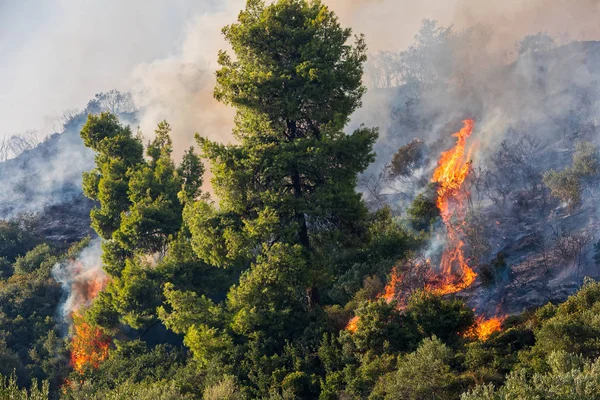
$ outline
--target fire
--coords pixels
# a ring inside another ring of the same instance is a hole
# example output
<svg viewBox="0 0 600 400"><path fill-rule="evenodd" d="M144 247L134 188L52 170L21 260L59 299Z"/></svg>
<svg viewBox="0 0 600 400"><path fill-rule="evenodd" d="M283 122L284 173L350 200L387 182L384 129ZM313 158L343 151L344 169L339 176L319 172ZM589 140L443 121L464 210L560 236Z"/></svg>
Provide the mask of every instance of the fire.
<svg viewBox="0 0 600 400"><path fill-rule="evenodd" d="M459 292L470 286L475 282L477 275L473 269L469 266L463 250L464 243L461 237L463 233L460 220L464 217L468 193L462 186L469 175L470 167L471 149L467 149L467 139L471 136L474 126L474 122L471 118L463 121L463 126L460 131L452 135L456 140L456 145L449 150L442 153L432 177L432 181L438 184L436 204L446 228L448 239L448 244L441 257L439 274L432 273L427 279L425 290L441 295L445 295ZM492 333L500 330L505 317L498 317L487 319L479 317L470 335L477 337L481 340L486 340ZM402 277L394 266L389 281L384 290L377 298L384 298L388 303L397 297L398 288L402 282ZM356 331L359 318L355 316L349 322L345 328L351 332ZM402 298L399 302L399 307L403 306Z"/></svg>
<svg viewBox="0 0 600 400"><path fill-rule="evenodd" d="M477 275L468 265L463 252L464 243L460 238L461 231L460 225L456 226L453 219L462 216L464 212L466 199L468 194L461 188L469 173L469 166L470 151L466 151L466 141L471 136L474 125L474 120L468 119L463 121L463 128L452 136L458 139L454 148L442 153L432 178L432 182L438 183L437 198L436 203L447 230L449 244L442 256L440 268L442 277L442 282L431 290L442 295L456 293L472 285Z"/></svg>
<svg viewBox="0 0 600 400"><path fill-rule="evenodd" d="M397 268L393 266L391 277L385 288L383 293L377 297L385 299L387 303L390 303L394 298L396 294L397 288L402 282L402 276L397 272Z"/></svg>
<svg viewBox="0 0 600 400"><path fill-rule="evenodd" d="M92 326L85 321L80 311L81 308L89 306L96 297L106 286L109 278L105 275L85 274L76 279L72 283L72 294L74 297L73 309L71 313L71 317L73 321L73 336L71 340L71 365L75 370L81 374L89 367L96 369L102 361L107 359L111 342L111 338L103 333L98 327Z"/></svg>
<svg viewBox="0 0 600 400"><path fill-rule="evenodd" d="M354 316L347 324L345 329L351 332L351 333L355 333L358 327L358 323L360 318L358 316Z"/></svg>
<svg viewBox="0 0 600 400"><path fill-rule="evenodd" d="M111 342L111 338L103 333L98 327L95 327L86 322L80 314L76 313L73 316L74 323L73 328L74 333L71 344L72 348L70 357L71 365L77 372L81 374L88 368L98 368L101 362L107 359Z"/></svg>
<svg viewBox="0 0 600 400"><path fill-rule="evenodd" d="M469 330L468 336L475 337L482 341L486 341L490 337L492 333L497 332L502 330L502 325L507 316L500 316L487 319L483 316L477 318L474 326L470 332Z"/></svg>
<svg viewBox="0 0 600 400"><path fill-rule="evenodd" d="M70 363L74 370L81 374L88 368L98 368L101 362L107 359L111 342L111 338L105 334L97 327L89 324L84 318L84 310L89 307L101 291L105 289L109 281L109 277L102 269L100 259L100 245L98 241L97 245L91 246L83 250L76 259L72 259L62 263L58 263L53 269L53 274L56 280L61 283L64 291L68 293L68 297L62 307L66 323L71 324L71 348Z"/></svg>

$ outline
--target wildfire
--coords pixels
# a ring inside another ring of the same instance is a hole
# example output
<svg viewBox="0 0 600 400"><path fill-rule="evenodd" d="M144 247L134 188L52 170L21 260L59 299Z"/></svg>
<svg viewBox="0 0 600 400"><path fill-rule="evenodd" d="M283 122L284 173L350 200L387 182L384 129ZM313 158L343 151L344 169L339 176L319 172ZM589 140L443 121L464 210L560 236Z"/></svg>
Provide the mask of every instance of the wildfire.
<svg viewBox="0 0 600 400"><path fill-rule="evenodd" d="M447 231L449 243L442 256L440 266L442 281L431 288L434 292L442 295L455 293L464 289L473 284L477 275L467 264L463 250L464 243L460 238L461 232L460 225L456 226L453 222L454 217L459 217L464 214L465 202L468 194L461 188L469 173L469 165L470 151L466 152L466 141L471 136L474 125L474 120L468 119L463 121L463 128L452 136L458 139L454 148L442 153L431 181L438 183L437 198L436 203Z"/></svg>
<svg viewBox="0 0 600 400"><path fill-rule="evenodd" d="M378 296L378 298L382 298L386 300L387 303L390 303L394 298L396 294L397 288L402 282L402 276L397 272L397 268L393 266L392 273L390 279L385 288L383 293Z"/></svg>
<svg viewBox="0 0 600 400"><path fill-rule="evenodd" d="M355 333L358 327L358 323L360 318L358 316L354 316L348 323L346 326L346 330L350 331L351 333Z"/></svg>
<svg viewBox="0 0 600 400"><path fill-rule="evenodd" d="M111 342L111 338L103 333L98 327L95 327L84 321L82 316L77 313L73 316L74 323L73 328L74 333L71 344L71 354L70 361L74 370L81 374L89 367L98 368L101 362L107 359Z"/></svg>
<svg viewBox="0 0 600 400"><path fill-rule="evenodd" d="M107 359L112 338L105 334L97 327L89 324L84 318L84 310L91 305L93 301L109 282L109 278L101 267L100 257L101 251L99 242L96 242L82 251L77 258L56 264L53 269L53 275L56 280L61 283L64 292L68 293L67 299L62 306L63 315L67 324L71 325L71 348L70 363L74 370L81 374L88 368L97 368L101 362Z"/></svg>
<svg viewBox="0 0 600 400"><path fill-rule="evenodd" d="M490 337L492 333L497 332L502 330L502 325L507 316L500 316L487 319L483 316L478 317L474 326L471 331L467 335L475 337L482 341L486 341Z"/></svg>
<svg viewBox="0 0 600 400"><path fill-rule="evenodd" d="M80 312L80 308L89 306L96 297L106 286L109 278L105 275L100 275L92 273L84 274L79 273L77 278L72 283L72 290L71 294L74 300L71 316L73 323L73 336L71 340L71 364L75 371L82 373L89 367L96 369L102 361L106 360L108 356L111 338L103 333L98 327L93 326L86 322ZM80 273L79 265L77 269Z"/></svg>
<svg viewBox="0 0 600 400"><path fill-rule="evenodd" d="M456 145L449 150L442 153L432 177L431 181L438 184L436 203L445 226L448 238L448 243L441 257L439 273L431 272L427 278L425 289L433 293L444 295L456 293L465 289L473 284L477 276L473 269L469 266L463 250L464 243L461 238L463 233L460 221L465 215L466 203L469 193L462 187L470 172L470 161L472 149L467 149L467 139L471 136L474 126L474 122L471 118L463 121L463 126L461 130L451 136L456 138ZM505 317L496 317L489 319L479 316L469 335L485 341L492 333L500 330ZM398 296L397 292L403 278L394 266L389 281L384 290L377 298L384 298L388 303ZM355 332L360 318L355 316L347 324L346 329L351 332ZM402 296L398 307L403 307Z"/></svg>

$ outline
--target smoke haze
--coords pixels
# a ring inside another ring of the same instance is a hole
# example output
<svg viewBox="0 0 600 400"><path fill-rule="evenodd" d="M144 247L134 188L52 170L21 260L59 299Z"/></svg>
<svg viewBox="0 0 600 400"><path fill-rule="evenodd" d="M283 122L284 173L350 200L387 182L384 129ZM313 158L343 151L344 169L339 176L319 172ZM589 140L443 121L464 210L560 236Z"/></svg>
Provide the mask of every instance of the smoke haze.
<svg viewBox="0 0 600 400"><path fill-rule="evenodd" d="M0 2L0 52L11 55L0 60L0 118L3 122L0 135L7 135L33 129L41 132L41 137L59 129L57 118L64 110L81 107L96 93L114 88L135 91L139 105L145 108L140 124L146 135L151 135L154 125L166 117L174 128L178 152L188 146L195 130L214 139L230 140L231 110L216 104L212 98L213 75L217 50L224 47L220 32L221 26L234 21L244 2L240 0L230 0L225 2L177 0L79 2L71 0L31 0L23 2ZM487 2L472 0L426 0L418 2L403 0L326 0L339 15L343 23L352 27L355 33L365 33L370 51L401 50L410 45L424 18L437 19L442 26L454 26L455 32L479 24L490 32L488 47L501 50L505 57L514 52L514 42L527 34L544 30L555 36L567 35L571 40L594 39L599 37L599 2L595 0L562 1L554 0Z"/></svg>

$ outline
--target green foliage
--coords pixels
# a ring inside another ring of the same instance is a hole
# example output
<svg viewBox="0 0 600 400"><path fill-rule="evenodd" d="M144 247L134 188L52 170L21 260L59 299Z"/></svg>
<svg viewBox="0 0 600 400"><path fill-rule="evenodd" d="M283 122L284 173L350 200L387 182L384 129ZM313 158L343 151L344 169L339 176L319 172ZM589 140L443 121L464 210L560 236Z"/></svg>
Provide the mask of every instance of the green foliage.
<svg viewBox="0 0 600 400"><path fill-rule="evenodd" d="M323 331L323 314L319 307L332 283L338 255L369 243L368 214L360 195L355 192L357 177L373 159L372 148L377 136L376 130L362 127L351 134L342 132L351 113L358 108L364 89L361 78L366 49L362 36L350 43L351 31L340 26L334 14L319 1L281 0L268 5L258 0L250 0L236 22L222 30L235 55L220 51L215 98L237 109L234 133L238 141L232 145L222 145L197 136L203 156L211 163L213 175L212 185L219 202L217 207L204 198L185 205L184 219L191 235L191 246L198 257L205 263L229 269L244 268L237 285L231 286L225 302L225 311L215 319L210 312L186 312L186 303L212 310L203 298L167 289L172 313L165 308L159 310L165 323L183 333L196 361L205 366L214 359L240 354L238 377L242 377L248 393L260 397L295 395L299 398L312 398L319 393L314 362L310 362L311 349L316 349Z"/></svg>
<svg viewBox="0 0 600 400"><path fill-rule="evenodd" d="M25 274L33 272L39 269L44 269L47 273L57 261L50 246L46 244L41 244L28 252L23 256L17 258L14 264L14 271L18 274Z"/></svg>
<svg viewBox="0 0 600 400"><path fill-rule="evenodd" d="M579 177L570 169L566 169L566 170L559 172L552 170L545 173L543 178L544 182L550 189L553 196L568 203L573 207L579 205L581 201L582 187Z"/></svg>
<svg viewBox="0 0 600 400"><path fill-rule="evenodd" d="M356 188L357 178L373 160L377 130L361 126L353 132L343 132L352 113L361 106L363 65L366 59L365 39L340 26L336 15L319 0L248 0L236 23L222 30L234 53L219 52L215 99L236 108L235 143L226 145L196 136L204 158L211 164L216 203L200 191L204 166L192 148L185 152L180 163L174 163L169 123L159 122L153 139L144 148L140 134L120 124L115 114L134 111L131 97L115 92L98 95L88 108L113 112L90 115L80 134L86 146L96 152L95 168L83 176L84 193L97 203L91 214L92 226L103 239L103 265L111 280L81 318L113 338L108 359L80 373L69 367L68 338L62 338L54 318L63 293L51 274L52 267L66 257L74 259L89 242L89 237L63 254L35 239L35 225L27 218L0 223L0 374L14 377L0 383L0 396L22 399L194 399L457 399L464 391L463 399L596 398L599 390L600 324L600 284L590 282L563 304L547 306L505 321L503 330L482 341L469 335L475 324L474 311L458 298L417 290L400 304L380 297L391 270L412 267L408 261L428 237L428 229L439 216L432 184L406 209L411 230L386 207L369 214ZM439 56L447 62L451 31L426 20L413 46L400 56L401 82L423 85L444 79ZM554 195L576 206L584 191L599 180L600 164L599 150L588 143L578 143L571 167L561 172L548 171L544 179ZM424 143L416 139L397 152L387 173L400 180L426 159ZM479 264L489 252L477 214L469 213L464 239L469 260ZM501 253L490 265L480 267L483 283L499 282L508 269ZM545 41L530 41L527 51L535 51ZM353 316L356 329L345 329ZM47 381L40 390L35 380Z"/></svg>
<svg viewBox="0 0 600 400"><path fill-rule="evenodd" d="M424 337L436 336L445 343L455 343L461 339L461 334L474 324L474 312L465 305L464 301L454 298L447 299L426 291L418 291L409 298L406 309L406 314L412 321L415 325L418 332Z"/></svg>
<svg viewBox="0 0 600 400"><path fill-rule="evenodd" d="M523 370L517 370L511 373L503 387L495 389L493 385L482 385L469 392L462 395L460 400L505 400L514 399L533 400L537 399L560 400L568 399L579 400L587 400L600 399L600 359L593 362L587 360L580 356L561 351L550 353L547 362L551 369L546 373L536 373L530 376Z"/></svg>
<svg viewBox="0 0 600 400"><path fill-rule="evenodd" d="M124 267L124 260L137 253L164 253L168 242L181 230L183 204L198 195L203 169L198 158L191 149L186 153L180 167L176 167L171 157L172 149L169 124L165 121L158 124L155 139L146 147L147 161L143 156L143 146L139 137L134 137L129 127L122 127L114 115L106 113L90 115L81 132L85 145L96 151L96 169L84 175L84 193L90 198L99 201L100 207L91 211L92 226L106 241L103 246L107 271L114 276L118 276Z"/></svg>
<svg viewBox="0 0 600 400"><path fill-rule="evenodd" d="M386 353L395 353L410 348L414 343L416 339L416 332L412 331L413 327L397 308L397 304L394 302L388 304L385 300L381 300L374 302L366 302L356 310L356 314L359 318L356 332L351 336L357 351L362 352L371 351L377 354Z"/></svg>
<svg viewBox="0 0 600 400"><path fill-rule="evenodd" d="M18 260L19 266L13 266L18 272L7 279L0 281L0 359L0 374L9 375L15 370L20 383L26 383L32 378L57 378L56 373L60 373L61 367L57 359L61 357L64 346L53 338L50 332L57 327L54 320L61 296L60 285L51 278L51 268L58 261L47 245L40 245L26 256ZM59 383L53 380L52 385Z"/></svg>
<svg viewBox="0 0 600 400"><path fill-rule="evenodd" d="M186 400L196 398L191 394L185 394L176 386L176 382L164 380L152 381L135 383L127 381L113 389L96 390L92 385L86 383L83 387L79 388L74 392L67 392L63 399L75 400L79 399L100 400L119 400L123 399L142 400L152 399L161 400Z"/></svg>
<svg viewBox="0 0 600 400"><path fill-rule="evenodd" d="M231 337L223 329L223 313L221 308L204 296L199 296L193 292L185 292L174 290L173 284L165 284L165 294L167 306L159 306L158 315L167 327L177 333L185 334L185 343L191 350L196 361L201 365L206 366L212 358L224 352L232 346Z"/></svg>
<svg viewBox="0 0 600 400"><path fill-rule="evenodd" d="M146 147L147 158L143 158L143 147L139 137L134 137L128 127L122 127L114 115L103 113L99 115L90 115L81 132L85 145L96 151L96 168L84 176L84 191L87 196L99 202L100 206L91 212L92 226L104 240L103 249L104 268L113 277L106 291L91 309L90 318L106 329L115 329L118 320L136 328L142 328L156 322L156 308L163 302L162 285L171 276L167 272L167 268L154 268L165 257L170 244L182 239L185 234L182 216L184 205L200 195L203 166L191 148L186 152L178 168L172 159L171 128L166 121L159 123L154 138Z"/></svg>
<svg viewBox="0 0 600 400"><path fill-rule="evenodd" d="M573 165L560 172L552 170L545 173L543 178L544 182L550 189L553 195L563 201L567 202L571 208L578 206L581 202L582 191L585 187L597 183L600 178L600 151L597 145L589 142L578 142L575 146L575 150L573 156Z"/></svg>
<svg viewBox="0 0 600 400"><path fill-rule="evenodd" d="M377 399L419 400L428 398L435 399L455 399L461 391L461 386L457 374L450 368L454 352L434 336L430 339L425 339L415 352L399 358L397 370L387 375L381 379L370 398Z"/></svg>
<svg viewBox="0 0 600 400"><path fill-rule="evenodd" d="M37 244L38 240L35 236L36 231L34 219L27 216L17 218L6 221L0 221L0 257L5 258L12 263L19 255L23 255Z"/></svg>
<svg viewBox="0 0 600 400"><path fill-rule="evenodd" d="M240 400L244 398L244 397L240 392L235 381L235 377L231 375L225 375L219 382L214 385L206 387L203 393L203 399L208 400Z"/></svg>
<svg viewBox="0 0 600 400"><path fill-rule="evenodd" d="M434 184L430 184L425 192L419 194L413 201L407 210L407 214L410 222L414 229L419 230L427 230L431 225L440 215L435 199L437 198L436 187Z"/></svg>
<svg viewBox="0 0 600 400"><path fill-rule="evenodd" d="M399 260L404 259L409 251L417 248L424 238L412 236L400 223L398 219L393 217L390 209L385 207L370 215L367 221L368 233L368 242L351 252L343 252L336 257L336 263L334 271L337 277L328 293L333 303L346 304L353 296L356 300L357 292L363 288L365 282L372 282L374 276L382 282L386 281L388 273Z"/></svg>
<svg viewBox="0 0 600 400"><path fill-rule="evenodd" d="M534 354L547 355L554 351L563 351L576 354L583 354L587 357L595 358L600 356L600 320L598 316L600 309L600 283L594 282L587 282L581 289L564 303L557 307L551 315L546 311L547 316L536 331L536 343L532 350Z"/></svg>
<svg viewBox="0 0 600 400"><path fill-rule="evenodd" d="M19 400L49 400L50 390L48 382L43 382L40 387L37 381L34 381L29 390L20 388L17 384L16 379L13 374L10 378L6 378L0 375L0 398L4 399Z"/></svg>

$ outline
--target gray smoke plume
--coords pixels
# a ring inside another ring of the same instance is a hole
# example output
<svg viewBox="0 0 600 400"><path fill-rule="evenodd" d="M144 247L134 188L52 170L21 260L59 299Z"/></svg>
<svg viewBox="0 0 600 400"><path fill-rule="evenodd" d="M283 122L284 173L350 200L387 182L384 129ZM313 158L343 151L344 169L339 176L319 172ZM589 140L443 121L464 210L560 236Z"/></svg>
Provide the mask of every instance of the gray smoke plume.
<svg viewBox="0 0 600 400"><path fill-rule="evenodd" d="M63 300L60 305L57 313L59 320L69 324L72 315L82 308L90 305L93 300L108 282L108 277L102 268L101 256L102 252L100 239L95 239L79 253L76 259L70 259L55 265L52 270L52 275L57 282L61 284L63 295Z"/></svg>

